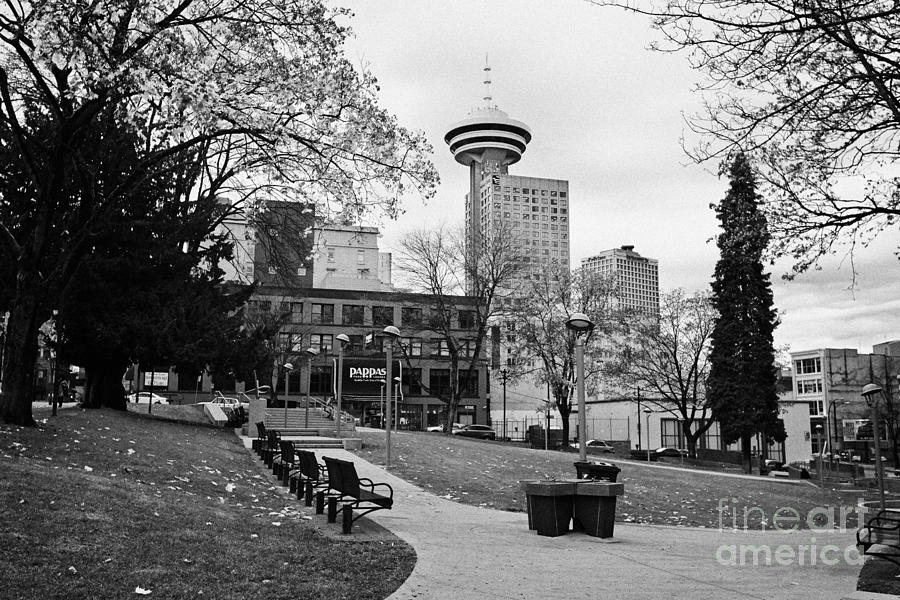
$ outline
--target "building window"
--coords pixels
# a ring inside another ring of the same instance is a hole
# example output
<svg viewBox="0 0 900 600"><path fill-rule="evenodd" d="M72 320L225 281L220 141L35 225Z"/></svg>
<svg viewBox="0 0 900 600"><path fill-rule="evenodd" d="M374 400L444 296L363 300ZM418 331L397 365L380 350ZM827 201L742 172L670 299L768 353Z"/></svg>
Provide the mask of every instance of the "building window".
<svg viewBox="0 0 900 600"><path fill-rule="evenodd" d="M822 394L822 379L807 379L805 380L798 380L797 385L798 395Z"/></svg>
<svg viewBox="0 0 900 600"><path fill-rule="evenodd" d="M803 359L795 361L796 373L798 375L820 373L821 371L821 359L818 357L814 358Z"/></svg>
<svg viewBox="0 0 900 600"><path fill-rule="evenodd" d="M476 326L476 312L471 310L459 310L458 313L459 329L474 329Z"/></svg>
<svg viewBox="0 0 900 600"><path fill-rule="evenodd" d="M415 337L402 337L400 342L407 356L418 357L422 356L422 339Z"/></svg>
<svg viewBox="0 0 900 600"><path fill-rule="evenodd" d="M313 303L311 306L311 323L316 324L334 324L334 304L323 304Z"/></svg>
<svg viewBox="0 0 900 600"><path fill-rule="evenodd" d="M358 250L357 253L357 264L365 264L365 251L363 250Z"/></svg>
<svg viewBox="0 0 900 600"><path fill-rule="evenodd" d="M450 389L450 369L429 369L430 381L429 386L433 396L445 397L449 395Z"/></svg>
<svg viewBox="0 0 900 600"><path fill-rule="evenodd" d="M449 357L450 353L448 344L446 340L441 339L438 342L437 356L444 357Z"/></svg>
<svg viewBox="0 0 900 600"><path fill-rule="evenodd" d="M348 352L360 352L364 350L364 336L361 334L350 334L348 336L350 340L348 347Z"/></svg>
<svg viewBox="0 0 900 600"><path fill-rule="evenodd" d="M374 327L385 327L390 325L394 325L394 308L391 306L372 306L373 324Z"/></svg>
<svg viewBox="0 0 900 600"><path fill-rule="evenodd" d="M404 369L401 382L404 395L422 395L421 379L422 373L421 368L415 368L411 369Z"/></svg>
<svg viewBox="0 0 900 600"><path fill-rule="evenodd" d="M290 348L291 352L298 353L302 352L304 350L303 345L303 338L302 334L298 333L290 333Z"/></svg>
<svg viewBox="0 0 900 600"><path fill-rule="evenodd" d="M333 248L327 248L327 260L330 264L335 262L335 249Z"/></svg>
<svg viewBox="0 0 900 600"><path fill-rule="evenodd" d="M303 318L303 302L290 302L291 322L294 323L301 323Z"/></svg>
<svg viewBox="0 0 900 600"><path fill-rule="evenodd" d="M360 305L343 305L342 310L342 324L345 325L357 325L355 326L363 325L364 321L364 306Z"/></svg>
<svg viewBox="0 0 900 600"><path fill-rule="evenodd" d="M320 354L330 353L333 346L333 338L332 334L311 334L310 343L311 347L319 351Z"/></svg>
<svg viewBox="0 0 900 600"><path fill-rule="evenodd" d="M401 311L402 326L407 327L417 327L421 326L423 317L423 311L421 308L403 307Z"/></svg>
<svg viewBox="0 0 900 600"><path fill-rule="evenodd" d="M479 397L479 372L476 370L471 371L467 370L461 370L459 373L459 384L461 396L466 397Z"/></svg>
<svg viewBox="0 0 900 600"><path fill-rule="evenodd" d="M313 365L310 377L310 394L314 395L323 396L332 394L333 387L332 384L332 366L326 366Z"/></svg>
<svg viewBox="0 0 900 600"><path fill-rule="evenodd" d="M283 352L288 350L290 347L290 333L278 333L278 337L277 346L278 350Z"/></svg>
<svg viewBox="0 0 900 600"><path fill-rule="evenodd" d="M680 448L684 447L681 428L677 419L663 418L661 421L661 438L660 442L662 447ZM649 447L652 447L652 443L648 440Z"/></svg>

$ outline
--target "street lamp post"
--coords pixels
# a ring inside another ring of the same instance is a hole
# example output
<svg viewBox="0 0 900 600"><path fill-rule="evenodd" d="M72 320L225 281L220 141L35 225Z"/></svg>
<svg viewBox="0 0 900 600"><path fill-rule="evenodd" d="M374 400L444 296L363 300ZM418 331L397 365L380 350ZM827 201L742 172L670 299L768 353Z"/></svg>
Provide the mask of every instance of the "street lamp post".
<svg viewBox="0 0 900 600"><path fill-rule="evenodd" d="M828 414L834 416L831 420L832 425L828 429L828 440L830 452L829 459L829 471L833 471L834 467L833 462L834 462L835 448L837 444L838 435L837 418L837 404L850 404L849 401L842 399L833 399L829 406ZM834 434L832 438L832 429Z"/></svg>
<svg viewBox="0 0 900 600"><path fill-rule="evenodd" d="M506 401L506 387L509 374L508 369L502 367L499 372L503 388L502 405L502 436L505 441L507 437Z"/></svg>
<svg viewBox="0 0 900 600"><path fill-rule="evenodd" d="M864 386L861 394L871 409L872 413L871 417L873 426L873 432L875 444L876 472L876 479L878 483L880 502L880 508L883 512L885 508L884 473L881 456L878 405L878 396L882 395L883 391L881 387L873 383Z"/></svg>
<svg viewBox="0 0 900 600"><path fill-rule="evenodd" d="M343 361L345 344L349 344L350 340L346 334L338 334L335 339L339 342L338 357L337 391L335 429L337 439L342 437L341 427L342 425L342 391L343 369Z"/></svg>
<svg viewBox="0 0 900 600"><path fill-rule="evenodd" d="M392 374L393 347L394 341L400 337L400 330L391 324L382 330L385 335L386 355L385 387L386 391L386 425L385 432L386 446L385 463L386 467L390 467L391 457L391 435L392 409L392 383L393 379Z"/></svg>
<svg viewBox="0 0 900 600"><path fill-rule="evenodd" d="M318 355L318 351L314 348L310 347L305 350L307 357L307 386L306 391L305 414L305 423L304 428L309 429L309 411L311 387L312 361L314 357Z"/></svg>
<svg viewBox="0 0 900 600"><path fill-rule="evenodd" d="M293 369L293 365L290 363L284 363L284 370L285 379L284 388L284 428L287 429L287 424L288 402L287 398L288 394L288 382L289 374Z"/></svg>
<svg viewBox="0 0 900 600"><path fill-rule="evenodd" d="M824 449L822 443L822 434L823 428L821 424L817 424L816 427L818 450L819 448L818 459L818 468L820 484L820 488L824 490Z"/></svg>
<svg viewBox="0 0 900 600"><path fill-rule="evenodd" d="M567 328L574 332L576 345L576 388L579 411L578 421L579 433L579 461L586 461L586 412L584 382L584 338L594 328L594 324L584 313L574 313L566 322Z"/></svg>
<svg viewBox="0 0 900 600"><path fill-rule="evenodd" d="M649 408L645 408L643 412L646 414L646 435L648 443L647 446L647 457L648 465L651 460L650 441L650 415L653 411Z"/></svg>
<svg viewBox="0 0 900 600"><path fill-rule="evenodd" d="M640 388L638 385L637 390L637 438L638 436L637 445L637 450L640 450L642 445L641 436L641 421L640 417L641 411L641 405Z"/></svg>

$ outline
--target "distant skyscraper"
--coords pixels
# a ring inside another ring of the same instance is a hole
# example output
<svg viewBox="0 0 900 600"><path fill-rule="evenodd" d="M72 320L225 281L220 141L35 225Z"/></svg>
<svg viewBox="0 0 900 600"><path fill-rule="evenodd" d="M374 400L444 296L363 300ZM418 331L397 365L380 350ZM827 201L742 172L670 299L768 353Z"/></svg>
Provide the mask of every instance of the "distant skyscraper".
<svg viewBox="0 0 900 600"><path fill-rule="evenodd" d="M620 307L646 313L659 314L659 304L658 260L644 257L634 251L634 245L624 245L619 248L607 250L595 256L582 259L582 268L586 271L612 277L616 283L618 288Z"/></svg>
<svg viewBox="0 0 900 600"><path fill-rule="evenodd" d="M486 89L485 106L472 112L469 117L451 126L444 138L457 162L470 168L470 183L465 205L466 215L466 234L469 252L478 252L480 237L503 226L513 233L518 251L524 263L524 277L537 276L547 264L561 263L569 267L568 181L508 175L508 166L519 161L531 139L531 132L527 125L510 117L491 103L490 87L490 66L484 68Z"/></svg>

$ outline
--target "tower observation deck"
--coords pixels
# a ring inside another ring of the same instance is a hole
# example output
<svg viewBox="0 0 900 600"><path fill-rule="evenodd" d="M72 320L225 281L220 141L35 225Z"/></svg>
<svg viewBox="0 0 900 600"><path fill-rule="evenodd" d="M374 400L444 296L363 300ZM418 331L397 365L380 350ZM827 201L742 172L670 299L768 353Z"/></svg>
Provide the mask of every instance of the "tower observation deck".
<svg viewBox="0 0 900 600"><path fill-rule="evenodd" d="M519 161L532 137L531 130L523 122L512 119L503 111L493 104L490 89L490 67L486 65L484 82L485 86L484 106L473 110L468 117L450 126L444 138L457 162L468 167L470 171L469 188L466 201L466 234L469 252L479 252L479 235L486 225L482 218L481 193L482 183L496 175L508 175L508 166Z"/></svg>

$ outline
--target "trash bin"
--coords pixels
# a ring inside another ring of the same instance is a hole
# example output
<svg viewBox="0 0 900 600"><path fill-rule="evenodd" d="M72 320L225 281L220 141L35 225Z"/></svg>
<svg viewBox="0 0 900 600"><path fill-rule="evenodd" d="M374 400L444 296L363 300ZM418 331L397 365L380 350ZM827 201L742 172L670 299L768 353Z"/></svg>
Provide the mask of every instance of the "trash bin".
<svg viewBox="0 0 900 600"><path fill-rule="evenodd" d="M621 470L615 464L603 462L577 461L574 464L576 468L577 478L579 479L602 480L612 482L616 482L617 475Z"/></svg>
<svg viewBox="0 0 900 600"><path fill-rule="evenodd" d="M538 535L547 536L557 536L565 534L569 530L569 526L573 513L573 500L576 482L572 481L539 481L523 483L527 501L530 529L535 529Z"/></svg>
<svg viewBox="0 0 900 600"><path fill-rule="evenodd" d="M624 484L595 481L584 481L576 483L573 507L573 529L582 530L593 537L608 538L613 536L615 517L616 496L624 494Z"/></svg>

